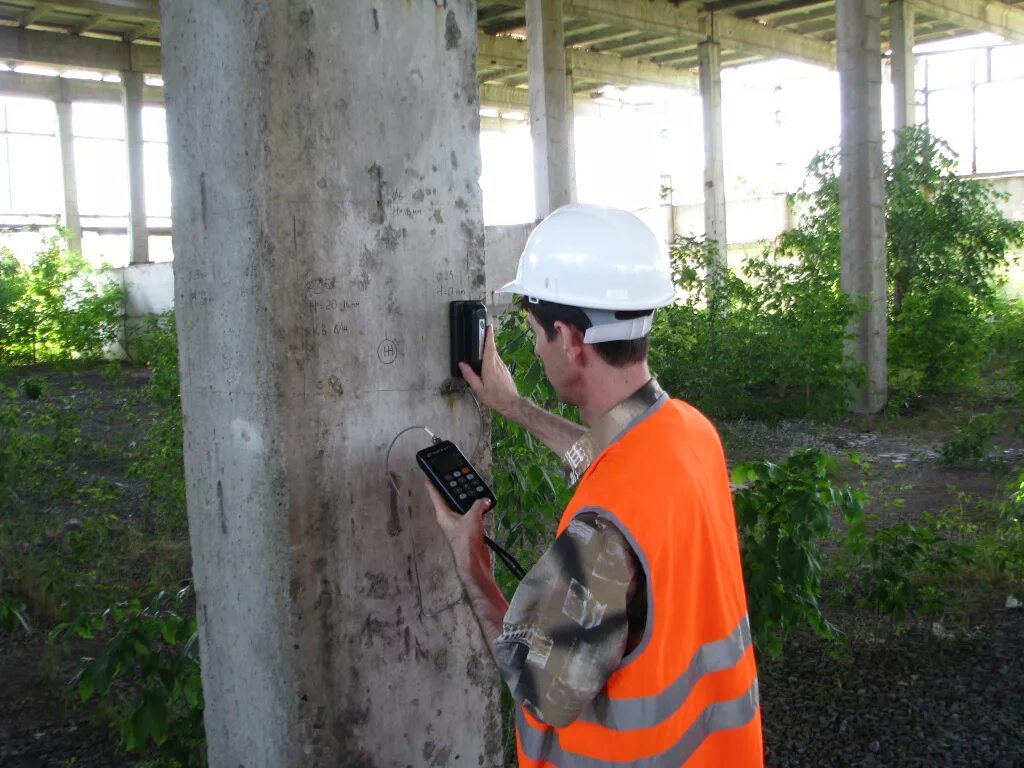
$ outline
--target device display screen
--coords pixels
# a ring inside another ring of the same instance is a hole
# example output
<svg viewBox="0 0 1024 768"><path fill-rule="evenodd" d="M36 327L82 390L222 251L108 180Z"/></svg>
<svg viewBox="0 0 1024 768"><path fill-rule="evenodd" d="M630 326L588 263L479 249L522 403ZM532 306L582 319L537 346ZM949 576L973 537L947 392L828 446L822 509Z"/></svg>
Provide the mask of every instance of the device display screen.
<svg viewBox="0 0 1024 768"><path fill-rule="evenodd" d="M465 459L455 451L445 451L433 456L431 456L429 460L431 464L439 474L444 475L449 474L467 465Z"/></svg>

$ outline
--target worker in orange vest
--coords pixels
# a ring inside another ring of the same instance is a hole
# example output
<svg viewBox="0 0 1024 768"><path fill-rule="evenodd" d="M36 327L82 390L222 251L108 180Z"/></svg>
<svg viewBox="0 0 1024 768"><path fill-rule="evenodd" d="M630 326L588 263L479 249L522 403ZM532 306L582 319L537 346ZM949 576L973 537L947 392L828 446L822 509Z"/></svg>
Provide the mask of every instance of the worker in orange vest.
<svg viewBox="0 0 1024 768"><path fill-rule="evenodd" d="M480 401L531 432L564 459L575 492L561 519L555 541L526 575L509 604L496 586L483 536L483 500L462 517L452 512L432 486L427 486L472 608L501 673L517 702L517 746L520 765L568 768L716 766L761 766L763 755L758 687L727 469L719 437L710 422L688 403L668 398L652 378L647 365L648 338L654 311L675 299L669 262L653 233L631 213L592 205L567 205L536 226L520 259L516 279L501 290L519 295L546 375L561 400L578 407L588 430L541 409L521 396L488 331L481 377L464 364L462 372Z"/></svg>

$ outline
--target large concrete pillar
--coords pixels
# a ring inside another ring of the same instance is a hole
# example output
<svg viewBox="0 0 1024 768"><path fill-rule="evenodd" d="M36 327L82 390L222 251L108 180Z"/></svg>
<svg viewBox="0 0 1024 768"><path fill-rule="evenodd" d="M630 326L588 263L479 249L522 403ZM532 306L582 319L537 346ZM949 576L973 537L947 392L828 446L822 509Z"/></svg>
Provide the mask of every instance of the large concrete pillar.
<svg viewBox="0 0 1024 768"><path fill-rule="evenodd" d="M486 468L486 432L470 396L447 393L449 299L483 298L485 288L478 132L475 3L223 3L177 0L160 4L174 213L175 286L185 429L186 476L211 767L290 768L324 766L498 766L501 754L497 679L428 503L412 453L430 442L418 428L400 436L390 457L395 490L385 475L385 453L400 430L422 424L457 443Z"/></svg>
<svg viewBox="0 0 1024 768"><path fill-rule="evenodd" d="M71 103L62 93L62 98L55 102L58 134L61 158L63 189L63 215L68 250L74 253L82 254L82 229L78 203L76 171L74 151L74 142L72 126ZM64 84L62 79L61 86L62 92Z"/></svg>
<svg viewBox="0 0 1024 768"><path fill-rule="evenodd" d="M559 207L576 200L575 183L572 98L571 79L566 70L562 0L526 0L530 121L534 166L536 217L542 218Z"/></svg>
<svg viewBox="0 0 1024 768"><path fill-rule="evenodd" d="M720 45L712 40L699 43L698 51L699 63L699 80L702 103L704 146L704 202L705 236L717 242L717 259L714 265L721 279L727 268L728 245L727 241L722 114Z"/></svg>
<svg viewBox="0 0 1024 768"><path fill-rule="evenodd" d="M145 200L144 147L142 124L144 77L142 72L122 72L122 99L125 123L125 141L129 182L129 220L128 227L130 258L132 264L149 262L148 233Z"/></svg>
<svg viewBox="0 0 1024 768"><path fill-rule="evenodd" d="M855 409L862 413L876 413L884 406L887 398L886 252L884 179L881 112L880 0L841 0L837 5L837 34L841 97L841 172L840 189L842 289L865 303L852 328L856 338L847 345L847 353L866 368L867 382L859 394Z"/></svg>
<svg viewBox="0 0 1024 768"><path fill-rule="evenodd" d="M903 128L916 123L915 65L913 52L914 38L914 9L907 0L892 0L889 4L891 60L891 77L894 94L894 129L897 133Z"/></svg>

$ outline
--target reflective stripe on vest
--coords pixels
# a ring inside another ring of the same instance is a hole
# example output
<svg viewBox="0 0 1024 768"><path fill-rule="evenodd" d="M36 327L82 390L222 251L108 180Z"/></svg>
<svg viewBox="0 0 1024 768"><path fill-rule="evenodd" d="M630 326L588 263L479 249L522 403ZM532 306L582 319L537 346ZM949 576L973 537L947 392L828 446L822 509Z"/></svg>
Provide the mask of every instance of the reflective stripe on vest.
<svg viewBox="0 0 1024 768"><path fill-rule="evenodd" d="M680 708L696 685L705 675L732 667L738 663L752 643L748 617L744 616L734 630L725 638L704 644L697 652L685 672L663 692L656 696L621 699L612 699L602 695L589 706L580 717L581 721L598 723L607 728L622 731L654 727L669 717Z"/></svg>
<svg viewBox="0 0 1024 768"><path fill-rule="evenodd" d="M621 762L590 757L563 750L556 732L550 729L540 730L533 728L522 712L522 708L517 708L517 729L521 748L524 754L534 760L542 760L560 768L621 768L628 765L638 768L678 768L690 758L709 736L718 731L742 727L750 722L757 712L759 704L758 683L755 678L748 690L736 699L716 702L708 706L677 742L667 750L657 755Z"/></svg>

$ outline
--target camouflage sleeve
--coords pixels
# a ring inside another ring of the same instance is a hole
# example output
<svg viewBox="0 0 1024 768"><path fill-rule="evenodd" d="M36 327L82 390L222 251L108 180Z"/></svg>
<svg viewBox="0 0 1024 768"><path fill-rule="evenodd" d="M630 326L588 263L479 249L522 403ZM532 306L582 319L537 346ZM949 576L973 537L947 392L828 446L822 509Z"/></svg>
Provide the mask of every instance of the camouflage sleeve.
<svg viewBox="0 0 1024 768"><path fill-rule="evenodd" d="M621 532L611 523L591 512L576 517L523 579L512 600L504 620L503 631L495 643L495 655L502 675L516 701L526 704L539 719L559 728L572 722L601 689L624 655L628 634L627 606L635 589L638 569L635 555Z"/></svg>

